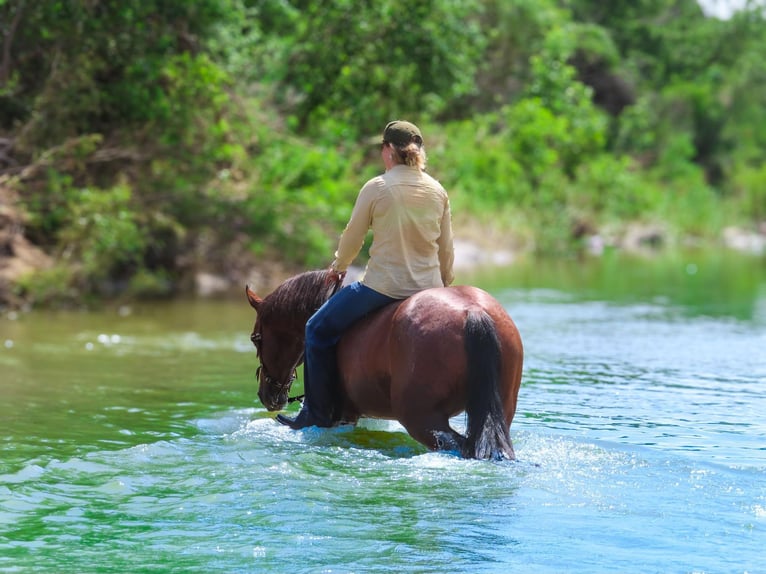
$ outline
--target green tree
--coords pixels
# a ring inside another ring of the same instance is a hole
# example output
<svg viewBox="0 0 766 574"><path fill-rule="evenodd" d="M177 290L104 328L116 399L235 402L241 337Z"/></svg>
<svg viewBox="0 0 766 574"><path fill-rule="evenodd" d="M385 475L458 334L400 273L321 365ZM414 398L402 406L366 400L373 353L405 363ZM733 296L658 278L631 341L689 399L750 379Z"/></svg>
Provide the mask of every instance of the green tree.
<svg viewBox="0 0 766 574"><path fill-rule="evenodd" d="M377 131L387 121L396 117L426 118L447 113L449 104L474 89L474 76L483 46L483 39L474 14L481 4L476 0L415 0L405 3L392 0L369 2L342 0L321 3L305 0L282 2L278 11L267 0L256 3L262 31L289 39L290 49L282 52L283 61L276 63L283 72L279 79L279 103L296 130L317 135L327 131L332 138L354 139Z"/></svg>

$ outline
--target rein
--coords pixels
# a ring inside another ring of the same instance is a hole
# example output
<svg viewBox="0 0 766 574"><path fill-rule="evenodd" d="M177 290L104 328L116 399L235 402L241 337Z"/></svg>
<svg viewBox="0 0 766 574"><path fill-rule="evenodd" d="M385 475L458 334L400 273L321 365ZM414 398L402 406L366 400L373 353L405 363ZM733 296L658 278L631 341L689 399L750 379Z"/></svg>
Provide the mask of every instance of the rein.
<svg viewBox="0 0 766 574"><path fill-rule="evenodd" d="M275 386L279 392L286 391L288 392L292 384L297 377L297 365L293 370L293 374L284 383L280 383L270 376L263 364L260 364L256 370L255 377L257 381L260 381L260 376L263 372L263 381L267 384ZM292 397L288 397L287 403L291 404L297 401L303 401L305 394L304 394ZM298 363L298 366L302 360L302 356Z"/></svg>

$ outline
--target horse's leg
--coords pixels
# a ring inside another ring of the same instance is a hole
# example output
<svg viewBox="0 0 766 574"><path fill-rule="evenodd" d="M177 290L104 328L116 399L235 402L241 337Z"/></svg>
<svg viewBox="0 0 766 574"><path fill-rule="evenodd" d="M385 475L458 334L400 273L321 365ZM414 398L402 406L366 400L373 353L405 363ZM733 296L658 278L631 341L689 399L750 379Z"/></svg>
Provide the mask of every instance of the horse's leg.
<svg viewBox="0 0 766 574"><path fill-rule="evenodd" d="M466 438L450 427L449 414L459 412L463 407L462 393L458 390L454 376L445 376L446 373L455 373L463 371L459 352L448 354L449 349L439 347L445 343L439 339L430 346L421 344L405 346L406 338L396 339L392 355L398 358L391 371L391 404L394 417L403 425L412 437L432 450L461 451ZM438 366L434 372L434 357L438 357Z"/></svg>
<svg viewBox="0 0 766 574"><path fill-rule="evenodd" d="M428 415L418 412L411 416L400 415L399 419L410 435L431 450L437 450L461 452L466 438L451 427L446 416L436 414Z"/></svg>
<svg viewBox="0 0 766 574"><path fill-rule="evenodd" d="M465 370L465 354L461 352L463 315L445 313L437 323L427 317L407 319L392 329L391 344L391 405L394 416L416 440L432 450L461 451L466 438L450 426L449 417L465 409L465 393L461 375ZM400 309L407 309L406 302Z"/></svg>

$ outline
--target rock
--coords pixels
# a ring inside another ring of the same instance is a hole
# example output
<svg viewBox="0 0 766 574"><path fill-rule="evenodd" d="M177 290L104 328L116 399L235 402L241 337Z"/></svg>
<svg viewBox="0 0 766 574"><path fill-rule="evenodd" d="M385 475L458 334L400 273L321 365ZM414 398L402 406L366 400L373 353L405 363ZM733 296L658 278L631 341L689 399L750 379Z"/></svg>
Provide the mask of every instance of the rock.
<svg viewBox="0 0 766 574"><path fill-rule="evenodd" d="M196 294L203 297L208 297L227 293L231 291L232 287L229 281L224 277L205 272L198 272L195 276L195 284Z"/></svg>
<svg viewBox="0 0 766 574"><path fill-rule="evenodd" d="M665 242L665 230L657 225L630 224L627 228L622 238L619 242L619 246L626 251L637 252L656 250L662 247Z"/></svg>
<svg viewBox="0 0 766 574"><path fill-rule="evenodd" d="M457 270L464 270L484 266L503 266L510 265L514 260L514 256L512 252L504 249L490 249L484 248L473 242L464 240L456 239L454 242L454 268Z"/></svg>
<svg viewBox="0 0 766 574"><path fill-rule="evenodd" d="M766 235L759 233L735 227L728 227L723 230L723 242L728 248L756 255L761 255L766 253Z"/></svg>

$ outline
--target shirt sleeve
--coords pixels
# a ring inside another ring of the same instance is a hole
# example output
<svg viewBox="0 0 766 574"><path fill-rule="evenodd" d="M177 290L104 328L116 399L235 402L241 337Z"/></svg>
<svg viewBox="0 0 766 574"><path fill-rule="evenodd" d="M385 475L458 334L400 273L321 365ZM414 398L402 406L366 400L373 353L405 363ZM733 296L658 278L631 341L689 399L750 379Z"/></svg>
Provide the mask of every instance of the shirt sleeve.
<svg viewBox="0 0 766 574"><path fill-rule="evenodd" d="M374 202L377 192L377 186L374 179L366 183L360 191L356 201L349 221L340 238L334 261L331 267L340 272L346 271L360 251L367 233L372 223L372 215Z"/></svg>
<svg viewBox="0 0 766 574"><path fill-rule="evenodd" d="M448 286L452 284L454 277L453 268L454 258L453 235L451 223L451 211L448 198L445 203L445 207L440 225L441 233L437 243L439 248L438 252L441 276L444 286Z"/></svg>

